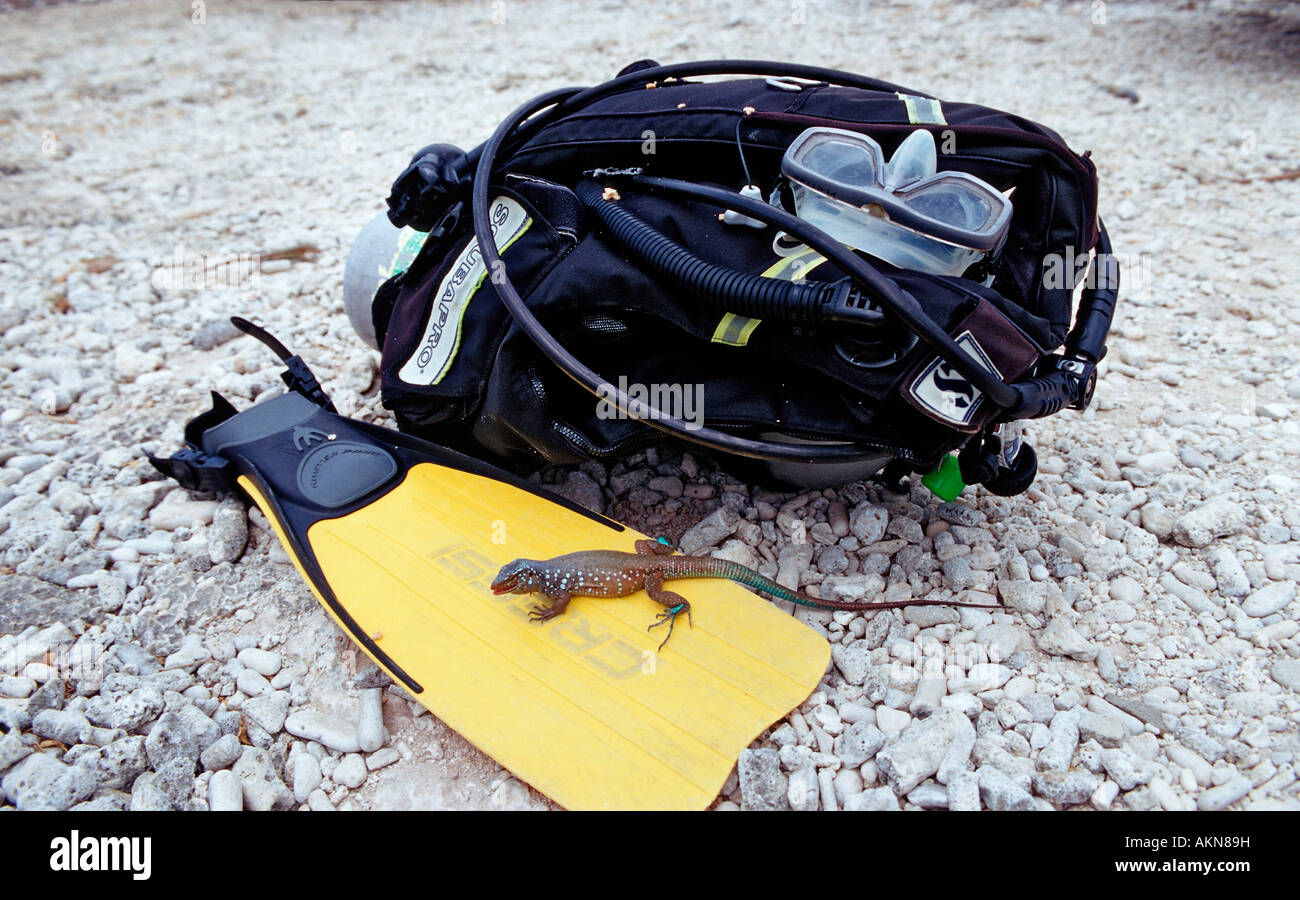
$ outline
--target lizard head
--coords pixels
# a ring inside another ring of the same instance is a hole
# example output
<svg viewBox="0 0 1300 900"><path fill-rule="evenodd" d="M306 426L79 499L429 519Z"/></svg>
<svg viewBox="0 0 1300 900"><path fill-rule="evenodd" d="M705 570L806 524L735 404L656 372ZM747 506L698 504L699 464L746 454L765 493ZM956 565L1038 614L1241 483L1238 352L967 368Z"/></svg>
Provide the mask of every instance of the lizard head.
<svg viewBox="0 0 1300 900"><path fill-rule="evenodd" d="M494 594L515 593L527 593L533 591L538 581L538 573L536 567L536 561L527 559L516 559L501 568L490 586Z"/></svg>

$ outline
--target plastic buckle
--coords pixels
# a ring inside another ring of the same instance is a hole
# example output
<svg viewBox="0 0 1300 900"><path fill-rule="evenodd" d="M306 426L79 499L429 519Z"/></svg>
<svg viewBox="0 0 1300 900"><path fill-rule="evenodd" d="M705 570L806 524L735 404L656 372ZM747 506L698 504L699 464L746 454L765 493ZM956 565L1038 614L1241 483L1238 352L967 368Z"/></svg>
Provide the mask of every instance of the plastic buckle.
<svg viewBox="0 0 1300 900"><path fill-rule="evenodd" d="M337 411L314 375L301 357L295 355L283 360L287 370L281 374L281 378L289 389L298 393L330 412Z"/></svg>
<svg viewBox="0 0 1300 900"><path fill-rule="evenodd" d="M149 457L151 464L159 471L177 481L181 486L193 491L225 493L234 489L233 469L225 458L210 455L194 447L186 447L169 458Z"/></svg>

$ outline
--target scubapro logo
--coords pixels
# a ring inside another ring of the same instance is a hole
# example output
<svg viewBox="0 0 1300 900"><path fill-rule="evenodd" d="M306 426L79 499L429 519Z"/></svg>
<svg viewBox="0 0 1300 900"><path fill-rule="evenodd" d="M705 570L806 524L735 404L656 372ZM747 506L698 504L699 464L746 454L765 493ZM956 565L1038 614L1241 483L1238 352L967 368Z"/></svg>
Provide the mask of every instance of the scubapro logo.
<svg viewBox="0 0 1300 900"><path fill-rule="evenodd" d="M913 381L908 391L921 409L933 418L960 427L966 427L976 418L984 394L953 365L936 357ZM1000 378L1000 373L972 333L966 330L954 340L959 347L980 367Z"/></svg>
<svg viewBox="0 0 1300 900"><path fill-rule="evenodd" d="M477 240L471 235L459 253L450 263L430 302L428 317L419 342L398 372L398 378L407 384L425 386L438 384L450 368L460 346L462 323L471 302L488 273ZM495 199L489 212L491 229L499 253L503 253L528 228L532 221L522 205L508 197L502 196Z"/></svg>
<svg viewBox="0 0 1300 900"><path fill-rule="evenodd" d="M135 881L149 880L151 873L151 837L81 837L77 830L72 830L69 837L56 837L51 842L50 868L54 871L130 871Z"/></svg>
<svg viewBox="0 0 1300 900"><path fill-rule="evenodd" d="M292 433L292 438L295 449L301 451L320 441L333 440L332 436L318 429L296 425Z"/></svg>
<svg viewBox="0 0 1300 900"><path fill-rule="evenodd" d="M941 391L949 394L949 402L959 410L965 410L969 408L975 399L977 391L955 368L945 363L941 363L936 369L933 378L935 386Z"/></svg>

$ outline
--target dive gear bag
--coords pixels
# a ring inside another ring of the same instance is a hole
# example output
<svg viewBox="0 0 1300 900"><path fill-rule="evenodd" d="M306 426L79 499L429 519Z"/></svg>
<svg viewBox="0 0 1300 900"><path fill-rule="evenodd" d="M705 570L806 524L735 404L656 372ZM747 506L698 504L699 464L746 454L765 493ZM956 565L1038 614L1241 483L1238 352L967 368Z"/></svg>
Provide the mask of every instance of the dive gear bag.
<svg viewBox="0 0 1300 900"><path fill-rule="evenodd" d="M1116 299L1118 274L1097 209L1097 170L1050 129L1014 115L969 103L950 103L901 86L827 69L744 60L660 66L643 60L597 88L555 90L520 108L480 147L466 154L444 143L424 148L394 183L388 215L395 233L387 279L365 300L381 358L382 396L402 430L463 450L552 465L619 456L669 435L728 453L785 463L782 478L815 482L819 464L839 482L892 465L891 474L932 471L957 451L962 481L1002 493L1022 492L1033 480L1034 450L1003 430L1010 423L1088 405ZM811 127L866 134L888 155L919 128L934 135L940 171L970 175L1009 198L1012 210L1004 241L962 277L899 268L847 247L796 215L781 163L788 148Z"/></svg>

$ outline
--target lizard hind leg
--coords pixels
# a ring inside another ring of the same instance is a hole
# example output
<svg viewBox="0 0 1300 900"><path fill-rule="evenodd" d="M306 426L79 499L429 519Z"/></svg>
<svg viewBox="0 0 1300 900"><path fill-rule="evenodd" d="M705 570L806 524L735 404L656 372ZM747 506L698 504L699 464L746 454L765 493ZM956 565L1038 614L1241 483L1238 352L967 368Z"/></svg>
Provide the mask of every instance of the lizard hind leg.
<svg viewBox="0 0 1300 900"><path fill-rule="evenodd" d="M688 617L688 624L693 627L690 603L680 595L663 587L663 577L659 572L647 574L645 587L651 599L665 607L658 615L658 621L647 627L647 630L668 623L668 633L657 649L662 650L673 632L676 617L684 611Z"/></svg>

